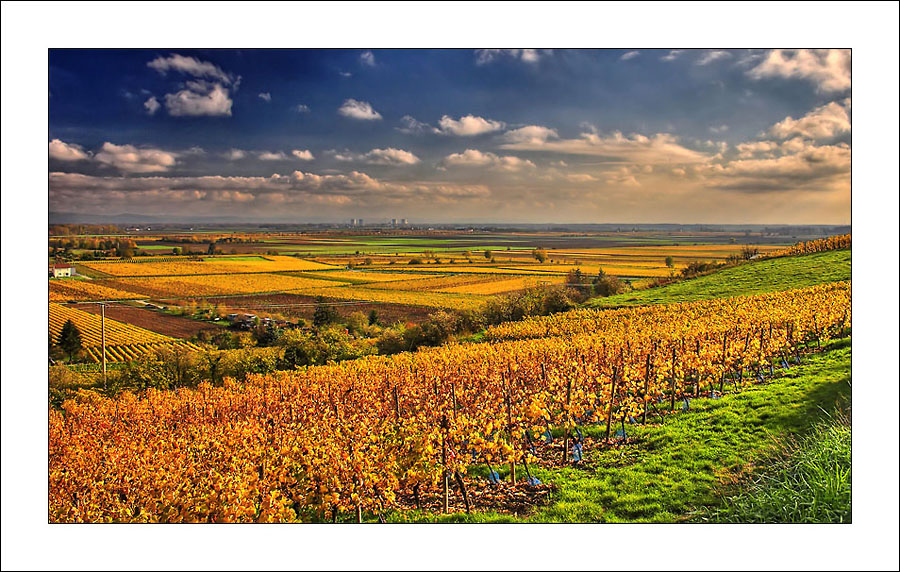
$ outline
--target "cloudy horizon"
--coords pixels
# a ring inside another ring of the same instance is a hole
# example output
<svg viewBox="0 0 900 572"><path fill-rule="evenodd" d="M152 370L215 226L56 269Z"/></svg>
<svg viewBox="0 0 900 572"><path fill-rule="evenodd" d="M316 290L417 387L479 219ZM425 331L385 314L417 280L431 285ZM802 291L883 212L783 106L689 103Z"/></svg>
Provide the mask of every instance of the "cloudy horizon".
<svg viewBox="0 0 900 572"><path fill-rule="evenodd" d="M125 212L160 217L236 217L248 220L296 221L395 218L434 222L589 223L850 224L851 117L851 67L849 50L364 50L50 50L49 206L50 211L109 216Z"/></svg>

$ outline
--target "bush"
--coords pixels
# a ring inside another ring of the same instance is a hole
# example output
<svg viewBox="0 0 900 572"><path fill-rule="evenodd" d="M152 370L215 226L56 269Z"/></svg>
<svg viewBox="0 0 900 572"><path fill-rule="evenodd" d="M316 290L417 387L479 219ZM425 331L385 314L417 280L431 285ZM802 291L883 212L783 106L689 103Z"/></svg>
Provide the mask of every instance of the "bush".
<svg viewBox="0 0 900 572"><path fill-rule="evenodd" d="M604 297L619 294L626 291L626 287L618 277L606 274L605 274L596 278L593 283L593 291L595 296L602 296Z"/></svg>

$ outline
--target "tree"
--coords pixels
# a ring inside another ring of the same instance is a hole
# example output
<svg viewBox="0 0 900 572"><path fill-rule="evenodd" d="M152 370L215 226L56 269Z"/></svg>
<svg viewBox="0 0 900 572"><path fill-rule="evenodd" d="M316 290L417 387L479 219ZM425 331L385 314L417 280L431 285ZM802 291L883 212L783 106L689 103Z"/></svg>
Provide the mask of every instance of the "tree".
<svg viewBox="0 0 900 572"><path fill-rule="evenodd" d="M65 322L61 331L57 342L61 349L66 353L70 360L74 358L82 349L82 341L80 331L71 319Z"/></svg>
<svg viewBox="0 0 900 572"><path fill-rule="evenodd" d="M674 268L674 258L671 256L667 256L665 259L665 265L670 268Z"/></svg>
<svg viewBox="0 0 900 572"><path fill-rule="evenodd" d="M375 308L371 309L368 315L368 321L369 325L378 325L379 323L379 317L377 312Z"/></svg>
<svg viewBox="0 0 900 572"><path fill-rule="evenodd" d="M313 319L313 325L318 328L326 325L335 322L339 316L336 310L331 306L325 303L323 297L319 296L317 299L317 305L314 312Z"/></svg>
<svg viewBox="0 0 900 572"><path fill-rule="evenodd" d="M176 256L181 255L183 251L181 247L174 247L172 250L172 254Z"/></svg>
<svg viewBox="0 0 900 572"><path fill-rule="evenodd" d="M208 247L207 254L210 255L215 255L216 253L216 244L215 242L211 242Z"/></svg>
<svg viewBox="0 0 900 572"><path fill-rule="evenodd" d="M488 249L485 249L484 253L484 257L487 259L491 259L492 257L492 251Z"/></svg>
<svg viewBox="0 0 900 572"><path fill-rule="evenodd" d="M746 245L741 248L741 257L745 260L750 260L759 253L759 249L756 247Z"/></svg>
<svg viewBox="0 0 900 572"><path fill-rule="evenodd" d="M542 248L537 248L532 251L532 256L541 263L545 262L547 258L547 251Z"/></svg>
<svg viewBox="0 0 900 572"><path fill-rule="evenodd" d="M134 251L135 246L133 242L126 240L120 241L116 244L116 254L118 257L127 259L133 257L135 250Z"/></svg>

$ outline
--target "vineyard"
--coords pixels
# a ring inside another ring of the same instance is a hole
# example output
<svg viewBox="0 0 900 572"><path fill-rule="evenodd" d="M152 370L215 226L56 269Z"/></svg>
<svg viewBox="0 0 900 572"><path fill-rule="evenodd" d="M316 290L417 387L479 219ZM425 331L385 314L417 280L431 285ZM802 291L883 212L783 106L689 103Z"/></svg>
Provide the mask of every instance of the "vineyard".
<svg viewBox="0 0 900 572"><path fill-rule="evenodd" d="M199 259L184 257L148 258L143 261L133 259L129 261L109 260L82 263L82 266L113 276L121 277L142 276L162 276L210 274L264 273L273 272L319 270L334 268L333 266L287 256L270 256L256 260L249 260L245 257L207 257Z"/></svg>
<svg viewBox="0 0 900 572"><path fill-rule="evenodd" d="M533 467L575 464L626 437L627 425L690 408L692 398L717 398L772 375L851 328L849 282L772 294L655 308L626 309L608 313L578 312L492 330L495 343L451 345L424 351L364 359L252 378L246 383L163 392L152 390L139 397L127 393L113 400L89 392L49 413L49 517L52 522L275 522L335 520L341 515L374 515L439 494L446 512L452 479L467 509L494 492L473 479L474 468L486 467L489 482L499 487L501 464L510 467L504 490L539 492L549 489L532 474ZM586 439L587 428L599 426L603 439Z"/></svg>
<svg viewBox="0 0 900 572"><path fill-rule="evenodd" d="M180 347L195 350L201 349L192 343L176 339L141 328L106 318L106 353L108 362L127 361L160 349ZM89 359L96 362L102 361L101 340L101 316L79 310L49 303L49 331L54 340L58 337L66 321L71 319L81 333L82 344Z"/></svg>
<svg viewBox="0 0 900 572"><path fill-rule="evenodd" d="M777 257L802 255L851 248L852 244L852 237L850 233L843 235L837 235L811 241L801 242L793 246L767 253L766 257L772 258Z"/></svg>

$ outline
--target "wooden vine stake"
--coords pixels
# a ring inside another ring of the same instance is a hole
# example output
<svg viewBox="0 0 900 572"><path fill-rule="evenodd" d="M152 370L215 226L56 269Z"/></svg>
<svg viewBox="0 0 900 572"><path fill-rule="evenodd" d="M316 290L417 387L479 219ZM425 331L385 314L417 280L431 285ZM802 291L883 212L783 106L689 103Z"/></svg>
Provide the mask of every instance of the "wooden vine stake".
<svg viewBox="0 0 900 572"><path fill-rule="evenodd" d="M642 423L646 424L647 420L648 409L649 389L650 372L651 362L651 355L649 350L646 357L645 371L644 392L643 398L644 404Z"/></svg>
<svg viewBox="0 0 900 572"><path fill-rule="evenodd" d="M611 425L613 409L613 405L615 400L618 366L614 366L613 373L611 380L611 388L607 418L606 437L606 442L608 445L610 441Z"/></svg>
<svg viewBox="0 0 900 572"><path fill-rule="evenodd" d="M672 350L671 367L672 371L671 390L671 408L674 412L675 408L676 390L676 348L673 344Z"/></svg>
<svg viewBox="0 0 900 572"><path fill-rule="evenodd" d="M506 397L507 421L508 433L511 446L513 443L513 430L514 432L511 413L511 390L508 384L507 388ZM516 465L514 460L510 460L510 477L511 483L515 484L517 479L516 470Z"/></svg>
<svg viewBox="0 0 900 572"><path fill-rule="evenodd" d="M566 398L565 407L565 416L564 439L563 454L562 458L564 463L568 460L569 440L570 409L571 393L571 376L567 380Z"/></svg>
<svg viewBox="0 0 900 572"><path fill-rule="evenodd" d="M447 469L447 446L446 439L447 429L449 429L449 422L445 413L441 420L442 436L441 440L442 452L442 470L443 513L449 513L449 472Z"/></svg>

